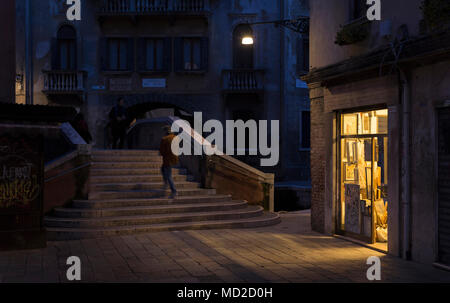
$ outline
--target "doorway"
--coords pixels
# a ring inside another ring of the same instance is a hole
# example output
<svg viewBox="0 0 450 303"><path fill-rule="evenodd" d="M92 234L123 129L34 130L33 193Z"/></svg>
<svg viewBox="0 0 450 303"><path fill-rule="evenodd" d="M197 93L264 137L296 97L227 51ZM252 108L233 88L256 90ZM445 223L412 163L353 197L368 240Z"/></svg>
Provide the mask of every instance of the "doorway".
<svg viewBox="0 0 450 303"><path fill-rule="evenodd" d="M387 197L388 175L388 109L343 113L339 113L337 126L338 134L338 147L337 154L338 158L337 177L338 200L336 229L339 234L352 237L371 244L376 244L382 249L387 250L388 232L387 220L388 216L388 202Z"/></svg>
<svg viewBox="0 0 450 303"><path fill-rule="evenodd" d="M450 129L450 108L440 109L438 113L438 261L443 264L450 265L450 176L450 135L449 137Z"/></svg>

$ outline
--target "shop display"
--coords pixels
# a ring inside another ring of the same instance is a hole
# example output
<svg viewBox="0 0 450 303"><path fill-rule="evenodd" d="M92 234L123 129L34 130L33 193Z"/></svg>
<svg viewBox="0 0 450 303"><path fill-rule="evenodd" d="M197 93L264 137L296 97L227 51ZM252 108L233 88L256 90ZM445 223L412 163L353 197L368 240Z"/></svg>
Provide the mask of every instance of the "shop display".
<svg viewBox="0 0 450 303"><path fill-rule="evenodd" d="M341 138L340 142L341 150L340 168L341 172L341 193L340 228L345 231L365 237L370 242L387 242L387 167L387 109L367 112L344 114L341 118Z"/></svg>

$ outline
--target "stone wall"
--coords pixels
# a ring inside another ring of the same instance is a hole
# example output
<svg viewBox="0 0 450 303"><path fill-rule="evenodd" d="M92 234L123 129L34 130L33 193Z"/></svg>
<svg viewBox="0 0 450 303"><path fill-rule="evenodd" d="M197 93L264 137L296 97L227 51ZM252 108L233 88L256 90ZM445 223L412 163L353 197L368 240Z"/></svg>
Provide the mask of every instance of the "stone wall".
<svg viewBox="0 0 450 303"><path fill-rule="evenodd" d="M310 87L311 111L311 182L312 186L311 191L311 221L312 229L319 232L325 232L325 173L326 161L325 156L326 152L324 123L325 125L324 109L323 88L313 83Z"/></svg>

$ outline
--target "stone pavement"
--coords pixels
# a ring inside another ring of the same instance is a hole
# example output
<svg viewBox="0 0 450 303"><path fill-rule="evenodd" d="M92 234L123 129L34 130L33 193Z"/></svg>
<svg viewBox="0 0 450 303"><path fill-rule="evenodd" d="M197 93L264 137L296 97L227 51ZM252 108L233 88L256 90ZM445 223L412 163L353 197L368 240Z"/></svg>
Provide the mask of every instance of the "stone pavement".
<svg viewBox="0 0 450 303"><path fill-rule="evenodd" d="M382 282L450 282L450 272L435 269L431 266L406 261L380 253L347 241L310 231L310 215L307 211L286 214L282 214L282 223L275 226L254 229L208 230L151 233L126 236L49 243L46 249L26 251L0 252L0 282L66 282L66 261L69 256L78 256L81 260L81 282L368 282L366 278L366 261L369 256L380 256L382 264Z"/></svg>

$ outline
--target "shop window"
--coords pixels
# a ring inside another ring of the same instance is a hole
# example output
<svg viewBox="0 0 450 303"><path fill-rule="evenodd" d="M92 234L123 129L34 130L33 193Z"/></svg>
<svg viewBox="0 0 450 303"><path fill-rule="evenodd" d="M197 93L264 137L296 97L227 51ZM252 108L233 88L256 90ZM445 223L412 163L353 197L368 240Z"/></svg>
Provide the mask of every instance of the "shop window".
<svg viewBox="0 0 450 303"><path fill-rule="evenodd" d="M388 139L387 135L388 129L388 115L387 110L372 111L340 114L339 155L339 181L340 199L338 229L348 235L358 237L370 243L387 243L387 214L388 204L387 197L388 175Z"/></svg>

